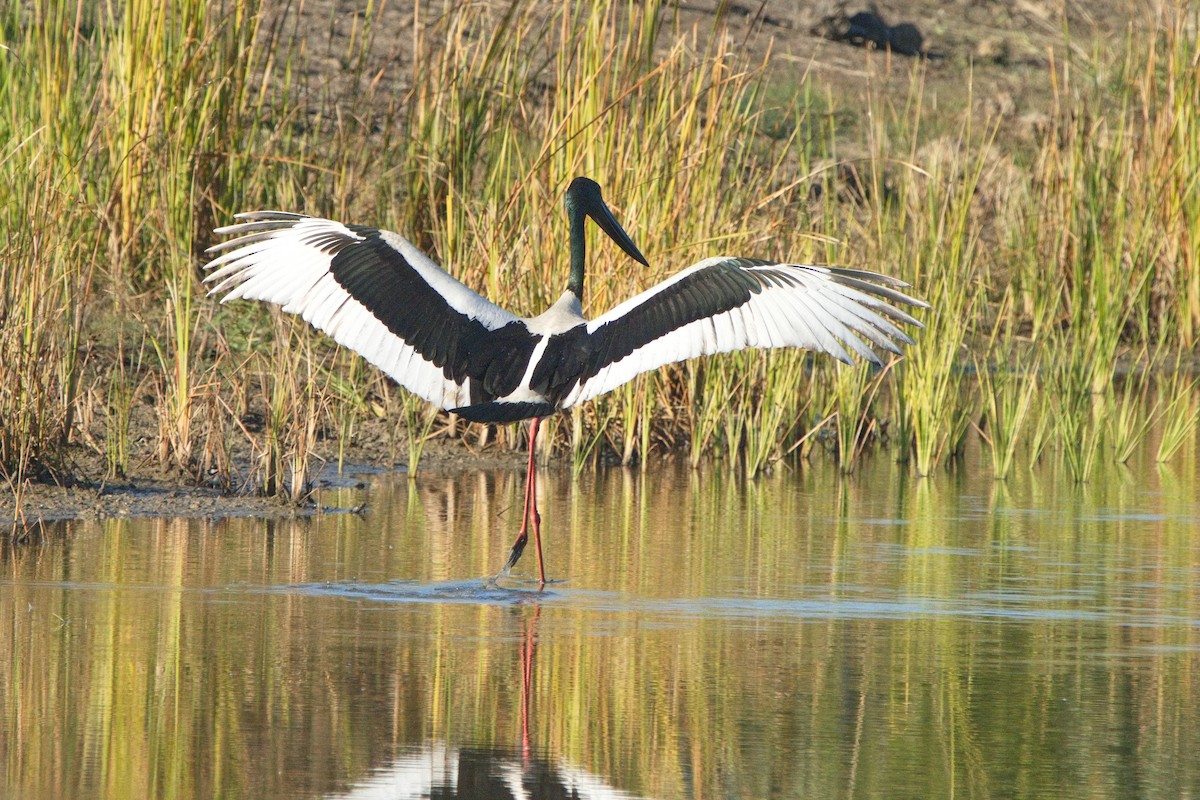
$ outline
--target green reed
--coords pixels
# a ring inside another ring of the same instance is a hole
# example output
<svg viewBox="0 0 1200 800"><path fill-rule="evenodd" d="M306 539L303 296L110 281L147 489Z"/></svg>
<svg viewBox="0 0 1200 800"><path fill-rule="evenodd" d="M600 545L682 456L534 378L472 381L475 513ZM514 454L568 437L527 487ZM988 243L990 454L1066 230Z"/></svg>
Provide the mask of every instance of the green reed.
<svg viewBox="0 0 1200 800"><path fill-rule="evenodd" d="M799 389L804 383L805 361L803 354L791 352L760 352L754 354L758 363L751 374L757 379L754 395L757 402L752 405L745 433L744 463L747 474L754 475L761 473L783 457L785 443L794 439L801 426L808 399Z"/></svg>
<svg viewBox="0 0 1200 800"><path fill-rule="evenodd" d="M438 410L427 402L413 394L405 393L401 399L405 424L408 459L407 468L410 480L415 478L419 468L420 461L438 415Z"/></svg>
<svg viewBox="0 0 1200 800"><path fill-rule="evenodd" d="M1153 393L1153 378L1150 367L1154 360L1151 356L1146 355L1132 363L1119 393L1114 382L1109 386L1105 396L1107 436L1113 460L1122 464L1127 463L1134 454L1144 446L1147 437L1163 415L1162 398Z"/></svg>
<svg viewBox="0 0 1200 800"><path fill-rule="evenodd" d="M322 368L322 362L330 359L330 354L317 355L311 338L298 321L279 316L280 335L276 337L268 363L259 369L259 383L263 393L262 402L268 410L264 422L265 446L259 450L258 468L260 472L259 491L268 495L284 495L296 501L306 497L311 488L313 463L318 433L327 420L330 401L328 370Z"/></svg>
<svg viewBox="0 0 1200 800"><path fill-rule="evenodd" d="M348 446L353 442L362 418L370 413L370 407L360 388L363 383L362 374L369 366L359 357L351 353L339 352L335 360L335 365L327 374L331 395L331 404L335 410L337 437L337 456L336 461L339 473L346 464Z"/></svg>
<svg viewBox="0 0 1200 800"><path fill-rule="evenodd" d="M1002 481L1009 476L1015 464L1018 448L1026 438L1030 440L1030 463L1035 462L1041 453L1039 443L1044 437L1045 417L1037 414L1036 397L1045 390L1040 373L1039 353L1018 340L1012 307L1014 296L1011 285L1005 292L998 306L995 325L983 351L988 356L974 355L974 368L978 379L982 405L980 435L988 448L994 477Z"/></svg>
<svg viewBox="0 0 1200 800"><path fill-rule="evenodd" d="M621 435L616 448L620 456L622 465L629 465L633 460L639 441L639 419L644 419L646 414L653 416L653 410L648 408L647 397L651 396L646 385L647 376L640 376L632 382L618 390L617 395L620 399L619 405L622 413L620 424Z"/></svg>
<svg viewBox="0 0 1200 800"><path fill-rule="evenodd" d="M900 273L913 281L916 294L931 304L932 311L922 315L927 327L916 335L917 343L906 352L900 372L898 437L902 448L910 456L919 475L926 475L959 452L975 412L975 387L966 380L965 365L973 323L978 320L984 303L976 271L978 230L972 218L974 196L986 163L981 155L972 155L980 145L969 126L958 133L950 154L944 157L933 155L919 171L908 167L900 173L901 191L913 197L890 213L879 213L877 224L890 260L908 266ZM913 122L910 130L915 133L918 122ZM917 152L909 157L915 164Z"/></svg>
<svg viewBox="0 0 1200 800"><path fill-rule="evenodd" d="M124 477L129 470L130 454L131 416L134 391L137 386L125 365L124 348L123 343L119 347L115 368L110 372L104 398L104 407L106 423L104 448L108 466L108 477Z"/></svg>
<svg viewBox="0 0 1200 800"><path fill-rule="evenodd" d="M1160 378L1158 386L1158 402L1165 406L1162 413L1163 425L1156 458L1159 463L1170 461L1189 440L1194 441L1200 424L1200 377L1195 377L1183 371L1177 357L1173 368Z"/></svg>
<svg viewBox="0 0 1200 800"><path fill-rule="evenodd" d="M168 384L160 394L174 422L162 430L183 462L193 439L188 423L191 390L190 337L197 320L190 300L194 284L192 242L209 224L194 215L204 173L201 156L229 131L226 95L235 84L243 50L230 51L226 60L211 58L229 27L204 3L185 3L169 9L162 4L134 2L113 10L61 1L24 6L8 3L0 14L7 44L0 66L5 113L0 118L0 139L12 143L0 158L0 181L5 187L0 213L8 251L4 260L0 317L25 334L3 342L0 362L20 376L21 396L1 412L4 430L21 444L19 453L6 446L0 469L21 474L31 463L55 460L54 449L70 437L77 405L79 343L93 316L129 308L131 294L148 290L153 308L170 307L172 336L156 336ZM248 19L259 19L256 5L235 2L229 6ZM112 443L118 462L127 444Z"/></svg>
<svg viewBox="0 0 1200 800"><path fill-rule="evenodd" d="M690 362L685 367L688 380L688 396L693 400L689 412L692 419L688 449L692 468L696 467L716 447L715 441L721 421L733 401L734 384L730 383L728 370L712 369L711 360Z"/></svg>
<svg viewBox="0 0 1200 800"><path fill-rule="evenodd" d="M40 7L38 26L21 26L17 8L6 8L0 18L6 45L0 57L0 215L0 472L15 485L57 461L55 455L72 435L80 373L77 346L82 338L94 259L88 241L78 238L79 224L70 216L77 199L85 196L86 183L79 170L86 161L86 136L66 122L88 112L71 79L82 53L74 40L75 26L65 4ZM33 65L45 65L50 74L39 73Z"/></svg>

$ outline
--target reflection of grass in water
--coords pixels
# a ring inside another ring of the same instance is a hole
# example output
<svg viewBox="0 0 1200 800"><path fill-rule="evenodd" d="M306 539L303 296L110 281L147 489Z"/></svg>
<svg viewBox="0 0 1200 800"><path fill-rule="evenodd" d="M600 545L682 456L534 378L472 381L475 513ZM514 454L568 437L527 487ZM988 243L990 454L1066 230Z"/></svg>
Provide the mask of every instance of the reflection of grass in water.
<svg viewBox="0 0 1200 800"><path fill-rule="evenodd" d="M806 384L839 387L838 456L844 467L858 459L866 431L887 429L893 453L924 475L955 459L973 422L987 415L997 475L1052 450L1082 479L1101 439L1115 437L1116 456L1129 453L1145 414L1125 395L1115 424L1100 421L1090 393L1106 394L1124 351L1180 352L1200 337L1200 149L1195 102L1200 74L1184 14L1166 19L1156 32L1132 34L1120 53L1073 51L1071 69L1052 66L1057 104L1037 145L1018 154L983 121L948 121L923 97L919 69L910 96L873 93L867 114L854 116L812 80L794 88L772 84L719 36L698 52L671 38L653 2L631 21L612 9L562 8L546 20L534 5L513 4L497 15L476 4L416 25L410 93L386 99L367 67L370 44L379 33L373 11L355 22L339 77L360 100L352 117L329 98L306 94L298 45L251 1L223 13L191 0L173 6L132 1L119 8L9 2L0 14L8 47L0 64L0 142L0 242L0 467L17 482L40 465L60 465L82 419L113 419L106 436L127 441L95 443L117 472L133 453L120 390L80 391L110 355L80 347L93 336L110 345L115 327L155 344L157 364L146 364L159 430L151 451L194 475L230 469L229 441L249 437L267 483L280 493L300 494L320 430L335 430L340 454L364 413L402 419L408 403L356 359L328 356L328 341L272 322L272 313L243 304L221 309L194 297L199 252L236 209L276 206L374 223L405 232L463 280L525 314L551 302L562 286L561 187L576 173L594 174L654 266L634 269L603 244L594 250L587 308L593 314L700 257L720 252L863 266L907 278L934 307L906 358L874 394L851 395L861 374L793 355L736 355L663 370L549 427L548 445L570 452L578 469L610 449L621 462L648 464L653 452L690 443L693 464L717 454L758 474L787 452L817 454ZM1189 380L1168 383L1163 459L1179 451L1194 415ZM1006 361L1014 346L1026 351L1055 400L1029 403L1022 368ZM264 385L241 366L247 347L273 354ZM846 159L847 137L862 139L864 158ZM241 421L252 413L270 421L259 432ZM523 435L505 428L499 440L516 447ZM1019 367L968 373L969 363ZM464 424L468 439L492 434ZM1081 71L1110 79L1082 84ZM1006 318L1005 337L989 335Z"/></svg>
<svg viewBox="0 0 1200 800"><path fill-rule="evenodd" d="M501 510L521 497L521 473L423 475L372 485L367 513L280 520L111 520L92 522L34 548L6 549L6 590L0 593L0 691L5 692L0 737L23 744L6 775L34 796L146 797L177 781L176 795L323 794L364 779L406 747L436 741L504 746L520 741L521 650L533 626L531 750L565 759L632 794L654 796L848 796L850 753L858 754L854 795L874 798L951 793L1070 796L1083 776L1103 799L1128 793L1112 774L1128 768L1158 786L1194 782L1200 703L1189 667L1200 600L1194 591L1195 452L1134 482L1105 460L1082 487L1056 469L1016 470L1006 482L966 471L918 480L890 459L865 459L849 477L832 470L780 471L747 483L718 468L694 477L689 470L549 472L543 511L557 539L550 557L570 583L542 608L472 597L503 556L513 533ZM465 602L388 602L388 587L398 593L465 595ZM822 613L788 618L768 609L807 601ZM850 619L874 600L897 614ZM939 612L991 608L995 616ZM1142 744L1113 754L1114 740Z"/></svg>

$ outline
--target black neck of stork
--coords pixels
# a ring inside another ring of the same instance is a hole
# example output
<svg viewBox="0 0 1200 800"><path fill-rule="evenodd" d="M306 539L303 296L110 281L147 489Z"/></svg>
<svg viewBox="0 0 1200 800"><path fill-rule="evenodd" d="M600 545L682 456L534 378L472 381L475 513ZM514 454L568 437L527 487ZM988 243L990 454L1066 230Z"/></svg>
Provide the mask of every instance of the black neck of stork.
<svg viewBox="0 0 1200 800"><path fill-rule="evenodd" d="M604 201L598 184L588 178L578 177L573 180L566 193L565 201L569 222L571 267L568 288L582 303L583 297L586 257L586 240L585 221L588 216L632 258L648 267L648 262L616 219Z"/></svg>
<svg viewBox="0 0 1200 800"><path fill-rule="evenodd" d="M586 234L585 227L586 211L577 203L572 203L572 195L568 190L567 199L567 208L569 224L570 246L570 262L571 266L568 284L568 290L574 293L579 300L583 301L586 258Z"/></svg>

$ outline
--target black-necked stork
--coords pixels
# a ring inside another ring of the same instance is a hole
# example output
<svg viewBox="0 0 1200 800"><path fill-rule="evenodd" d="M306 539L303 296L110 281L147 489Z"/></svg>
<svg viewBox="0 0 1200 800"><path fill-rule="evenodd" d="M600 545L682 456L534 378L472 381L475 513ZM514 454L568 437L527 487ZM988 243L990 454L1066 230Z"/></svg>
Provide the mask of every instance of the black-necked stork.
<svg viewBox="0 0 1200 800"><path fill-rule="evenodd" d="M497 306L450 276L406 239L392 232L291 213L269 211L238 214L239 223L215 231L237 237L212 247L208 252L228 251L209 262L211 293L227 292L221 302L242 298L276 303L358 353L410 391L441 408L473 421L500 423L530 419L529 458L522 524L501 575L507 574L522 554L532 522L541 583L545 583L536 495L534 452L540 418L611 391L644 371L697 356L752 347L799 347L829 354L850 364L850 351L878 365L875 347L899 355L899 345L914 342L896 323L922 326L916 319L890 303L924 307L928 305L900 291L907 283L866 271L719 256L699 262L590 321L582 315L585 268L585 217L589 217L634 260L649 265L603 200L598 183L580 176L570 184L565 197L570 237L570 272L566 290L546 312L526 319Z"/></svg>

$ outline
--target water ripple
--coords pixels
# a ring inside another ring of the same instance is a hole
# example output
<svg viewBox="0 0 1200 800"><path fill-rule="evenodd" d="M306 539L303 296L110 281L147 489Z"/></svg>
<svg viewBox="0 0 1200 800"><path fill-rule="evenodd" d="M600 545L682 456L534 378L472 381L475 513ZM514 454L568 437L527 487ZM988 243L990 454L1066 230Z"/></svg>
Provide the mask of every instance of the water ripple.
<svg viewBox="0 0 1200 800"><path fill-rule="evenodd" d="M906 620L919 619L998 619L1014 621L1071 621L1102 622L1134 627L1169 625L1200 628L1200 621L1181 614L1127 607L1087 605L1091 593L1060 591L1048 596L1014 592L978 592L955 598L908 595L798 597L726 596L663 598L560 587L537 591L535 582L528 588L499 585L486 579L440 582L398 581L376 584L347 581L280 587L280 591L389 603L490 605L494 606L535 605L603 614L631 614L643 618L660 618L662 622L712 619L716 620L791 621L844 619Z"/></svg>

